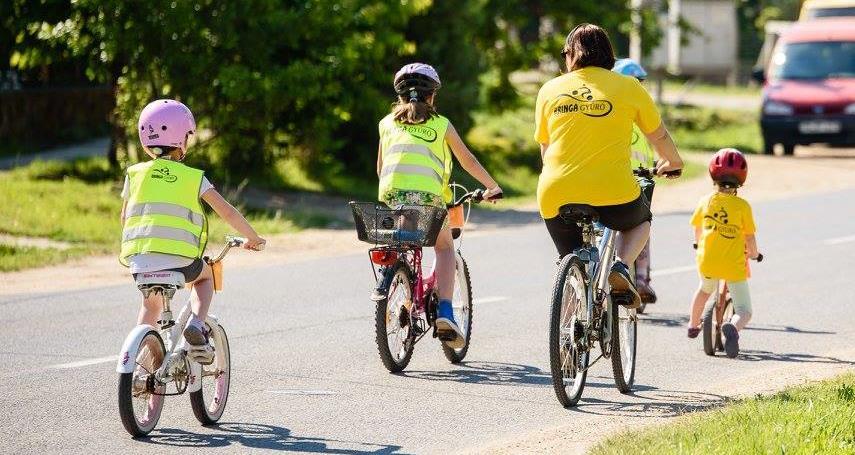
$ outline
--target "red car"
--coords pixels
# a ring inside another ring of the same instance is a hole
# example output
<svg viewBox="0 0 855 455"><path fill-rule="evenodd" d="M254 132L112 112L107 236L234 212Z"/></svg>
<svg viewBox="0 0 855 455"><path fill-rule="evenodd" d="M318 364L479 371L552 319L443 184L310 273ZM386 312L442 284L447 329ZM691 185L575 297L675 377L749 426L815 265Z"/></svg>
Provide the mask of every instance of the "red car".
<svg viewBox="0 0 855 455"><path fill-rule="evenodd" d="M781 144L785 155L792 155L796 144L824 143L832 145L855 146L855 18L848 17L799 22L784 31L776 44L771 61L766 71L757 71L754 76L764 84L761 120L765 154L772 154L774 145Z"/></svg>

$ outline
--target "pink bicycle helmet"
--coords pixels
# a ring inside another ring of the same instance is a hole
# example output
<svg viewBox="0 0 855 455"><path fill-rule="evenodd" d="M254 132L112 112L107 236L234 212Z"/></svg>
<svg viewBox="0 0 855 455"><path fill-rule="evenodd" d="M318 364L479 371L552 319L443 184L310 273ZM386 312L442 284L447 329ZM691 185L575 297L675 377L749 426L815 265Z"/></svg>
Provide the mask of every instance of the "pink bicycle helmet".
<svg viewBox="0 0 855 455"><path fill-rule="evenodd" d="M178 101L167 99L159 99L148 104L141 112L138 123L138 130L141 143L146 147L186 147L187 134L195 134L196 124L192 113L187 106Z"/></svg>
<svg viewBox="0 0 855 455"><path fill-rule="evenodd" d="M745 156L738 150L733 148L723 148L716 152L709 163L709 172L712 179L716 182L728 184L735 186L741 186L746 181L748 172Z"/></svg>
<svg viewBox="0 0 855 455"><path fill-rule="evenodd" d="M441 87L441 82L438 73L432 66L422 63L412 63L404 66L397 72L394 78L393 83L396 93L402 96L408 94L411 90L415 90L423 94L434 92Z"/></svg>

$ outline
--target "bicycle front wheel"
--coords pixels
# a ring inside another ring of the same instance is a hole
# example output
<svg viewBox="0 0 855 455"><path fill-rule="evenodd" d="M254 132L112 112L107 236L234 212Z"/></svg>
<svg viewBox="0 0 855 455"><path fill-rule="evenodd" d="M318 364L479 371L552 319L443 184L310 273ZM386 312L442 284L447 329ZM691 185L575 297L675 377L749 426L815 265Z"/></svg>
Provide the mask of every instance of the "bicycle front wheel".
<svg viewBox="0 0 855 455"><path fill-rule="evenodd" d="M565 407L574 406L578 403L584 388L589 360L589 348L585 334L590 324L590 312L587 307L586 278L583 262L575 255L571 254L564 257L559 266L552 295L549 336L550 364L553 387L559 402Z"/></svg>
<svg viewBox="0 0 855 455"><path fill-rule="evenodd" d="M142 338L137 352L134 371L130 373L122 373L119 378L118 395L119 411L123 426L130 435L134 437L145 436L153 430L159 420L163 407L165 387L157 382L154 377L154 373L160 368L165 358L165 350L163 342L159 334L152 329Z"/></svg>
<svg viewBox="0 0 855 455"><path fill-rule="evenodd" d="M630 391L634 381L634 377L636 361L637 336L637 316L635 310L613 302L611 298L608 298L608 315L611 320L611 360L616 387L622 394Z"/></svg>
<svg viewBox="0 0 855 455"><path fill-rule="evenodd" d="M449 347L446 342L442 341L442 347L444 355L451 363L455 364L461 362L467 354L471 339L473 306L471 288L471 281L467 264L459 251L456 251L456 265L454 289L452 304L455 320L459 325L464 334L465 339L465 343L463 347L456 349Z"/></svg>
<svg viewBox="0 0 855 455"><path fill-rule="evenodd" d="M191 407L196 418L202 425L210 425L216 423L222 416L225 409L229 394L230 380L230 353L228 340L225 330L218 324L214 327L208 327L209 333L215 354L213 362L209 365L201 365L201 377L197 378L201 383L201 389L190 393Z"/></svg>
<svg viewBox="0 0 855 455"><path fill-rule="evenodd" d="M382 362L388 371L395 373L401 371L408 365L413 352L415 341L415 333L413 329L411 312L414 306L412 295L411 273L408 264L400 261L387 269L385 273L391 273L392 277L385 298L377 302L375 312L375 339Z"/></svg>
<svg viewBox="0 0 855 455"><path fill-rule="evenodd" d="M703 348L705 353L709 356L714 356L719 344L719 325L717 320L718 312L718 293L714 298L706 303L702 316L702 326Z"/></svg>

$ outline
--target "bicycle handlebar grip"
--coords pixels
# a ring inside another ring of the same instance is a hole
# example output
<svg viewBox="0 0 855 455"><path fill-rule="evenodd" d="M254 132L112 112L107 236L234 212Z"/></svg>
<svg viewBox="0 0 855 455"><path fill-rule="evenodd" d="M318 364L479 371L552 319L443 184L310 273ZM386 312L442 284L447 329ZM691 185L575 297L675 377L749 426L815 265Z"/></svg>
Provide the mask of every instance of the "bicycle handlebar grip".
<svg viewBox="0 0 855 455"><path fill-rule="evenodd" d="M676 170L671 171L667 171L663 174L667 177L678 177L682 175L683 170L682 169L678 169Z"/></svg>
<svg viewBox="0 0 855 455"><path fill-rule="evenodd" d="M498 193L490 197L489 200L496 200L503 199L504 194L503 193Z"/></svg>
<svg viewBox="0 0 855 455"><path fill-rule="evenodd" d="M764 257L765 256L761 253L758 253L758 255L756 259L755 259L758 263L763 261Z"/></svg>

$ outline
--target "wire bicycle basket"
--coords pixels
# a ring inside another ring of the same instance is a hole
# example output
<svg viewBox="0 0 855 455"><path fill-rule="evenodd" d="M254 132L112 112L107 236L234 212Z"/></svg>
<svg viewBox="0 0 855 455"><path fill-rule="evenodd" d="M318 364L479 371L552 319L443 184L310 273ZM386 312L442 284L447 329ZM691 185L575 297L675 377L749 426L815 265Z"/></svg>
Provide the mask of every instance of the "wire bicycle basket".
<svg viewBox="0 0 855 455"><path fill-rule="evenodd" d="M377 245L429 247L434 246L447 214L447 209L424 205L403 205L390 208L380 203L368 202L350 202L359 241Z"/></svg>

